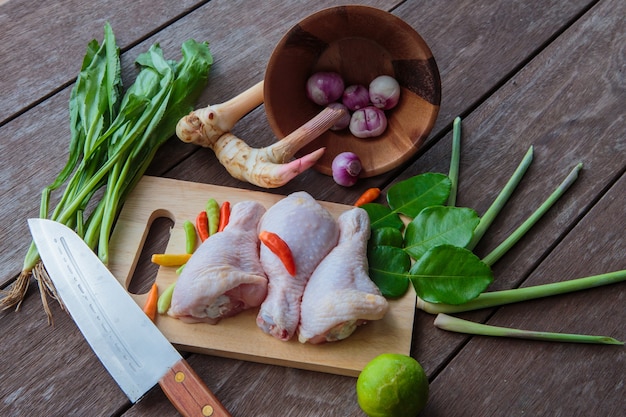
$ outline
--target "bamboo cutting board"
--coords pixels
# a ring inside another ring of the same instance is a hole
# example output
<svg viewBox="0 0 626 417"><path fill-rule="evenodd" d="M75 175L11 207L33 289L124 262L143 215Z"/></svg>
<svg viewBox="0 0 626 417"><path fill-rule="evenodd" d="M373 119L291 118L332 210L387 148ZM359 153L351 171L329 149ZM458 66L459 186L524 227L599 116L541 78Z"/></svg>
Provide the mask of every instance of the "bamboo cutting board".
<svg viewBox="0 0 626 417"><path fill-rule="evenodd" d="M248 310L234 317L224 319L216 325L200 323L188 324L165 315L158 315L156 324L166 337L178 348L186 351L350 376L356 376L369 361L381 353L397 353L410 354L416 295L411 287L409 292L402 298L390 301L390 310L382 320L369 323L359 328L346 340L320 345L300 344L297 339L286 342L280 341L262 332L257 326L255 320L258 309ZM126 201L111 238L109 268L124 287L128 288L152 222L159 217L167 217L174 223L165 253L185 253L185 236L182 225L185 220L194 221L197 213L203 210L208 199L215 198L220 204L227 200L233 205L239 201L255 200L268 207L284 197L276 194L161 178L145 176ZM177 279L174 267L160 267L156 277L158 287L161 292ZM336 217L351 206L325 202L319 202ZM131 295L142 306L146 295Z"/></svg>

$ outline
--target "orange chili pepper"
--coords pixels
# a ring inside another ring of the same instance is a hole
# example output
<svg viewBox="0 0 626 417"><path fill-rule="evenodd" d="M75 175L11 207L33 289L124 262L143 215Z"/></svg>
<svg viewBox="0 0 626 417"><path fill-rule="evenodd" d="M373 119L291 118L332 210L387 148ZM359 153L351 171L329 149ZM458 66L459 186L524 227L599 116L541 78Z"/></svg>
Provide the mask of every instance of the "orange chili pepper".
<svg viewBox="0 0 626 417"><path fill-rule="evenodd" d="M202 210L196 217L196 228L198 235L203 243L209 236L208 221L208 216L206 211Z"/></svg>
<svg viewBox="0 0 626 417"><path fill-rule="evenodd" d="M260 241L281 260L287 271L290 275L295 276L296 272L295 262L291 251L286 242L275 233L267 231L261 231L259 235Z"/></svg>
<svg viewBox="0 0 626 417"><path fill-rule="evenodd" d="M219 232L223 231L227 224L228 224L230 215L230 204L228 201L224 201L221 206L220 209L219 223L218 227L217 232Z"/></svg>
<svg viewBox="0 0 626 417"><path fill-rule="evenodd" d="M359 207L363 205L363 204L370 203L377 199L380 195L380 189L378 188L369 188L358 198L354 205L354 206Z"/></svg>
<svg viewBox="0 0 626 417"><path fill-rule="evenodd" d="M145 303L143 309L144 313L153 321L155 320L157 312L158 289L156 282L152 285Z"/></svg>

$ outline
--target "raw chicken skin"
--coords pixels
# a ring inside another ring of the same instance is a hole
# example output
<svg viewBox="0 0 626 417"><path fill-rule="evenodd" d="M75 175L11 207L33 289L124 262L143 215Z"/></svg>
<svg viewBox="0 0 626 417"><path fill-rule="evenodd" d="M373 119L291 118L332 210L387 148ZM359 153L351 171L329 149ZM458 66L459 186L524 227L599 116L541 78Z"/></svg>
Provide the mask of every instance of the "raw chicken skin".
<svg viewBox="0 0 626 417"><path fill-rule="evenodd" d="M267 297L263 303L257 316L257 324L264 332L284 341L289 340L294 334L299 323L301 298L307 281L319 263L337 243L339 232L337 223L330 213L306 192L301 191L289 195L270 207L261 220L259 231L266 230L275 233L286 242L292 253L296 268L296 276L290 276L280 259L265 246L261 244L260 255L261 264L269 280Z"/></svg>
<svg viewBox="0 0 626 417"><path fill-rule="evenodd" d="M251 200L233 204L229 222L222 232L213 234L198 247L178 278L173 294L170 308L167 314L187 322L202 322L216 324L220 319L234 315L246 309L258 307L267 295L267 279L259 259L258 224L266 210L264 206Z"/></svg>
<svg viewBox="0 0 626 417"><path fill-rule="evenodd" d="M298 340L303 343L309 342L313 344L336 341L344 339L353 333L357 326L366 322L383 318L388 309L388 303L368 275L367 244L370 233L370 224L368 214L362 208L355 208L341 214L338 220L340 231L339 243L322 261L312 274L304 292L301 307L301 319L298 331Z"/></svg>

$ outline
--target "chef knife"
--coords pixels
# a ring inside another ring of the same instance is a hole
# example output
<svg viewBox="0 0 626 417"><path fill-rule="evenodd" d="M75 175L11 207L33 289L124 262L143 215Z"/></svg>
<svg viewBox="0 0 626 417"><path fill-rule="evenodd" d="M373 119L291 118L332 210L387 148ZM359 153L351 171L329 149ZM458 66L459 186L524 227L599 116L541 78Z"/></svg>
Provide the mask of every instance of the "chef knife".
<svg viewBox="0 0 626 417"><path fill-rule="evenodd" d="M229 413L188 364L141 309L96 255L73 230L58 222L44 219L29 219L28 224L42 261L63 303L99 359L130 400L135 403L149 390L158 383L174 406L184 416L200 416L227 417Z"/></svg>

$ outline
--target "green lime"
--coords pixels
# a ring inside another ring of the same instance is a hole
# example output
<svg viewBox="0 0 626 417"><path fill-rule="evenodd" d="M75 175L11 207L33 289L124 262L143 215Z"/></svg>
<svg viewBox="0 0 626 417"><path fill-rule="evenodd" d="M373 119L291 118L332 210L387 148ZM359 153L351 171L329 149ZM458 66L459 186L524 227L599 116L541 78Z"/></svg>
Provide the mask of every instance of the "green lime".
<svg viewBox="0 0 626 417"><path fill-rule="evenodd" d="M356 388L358 404L369 417L415 417L424 407L428 399L429 389L428 379L421 365L412 357L400 354L381 354L369 362L361 372L357 380Z"/></svg>

